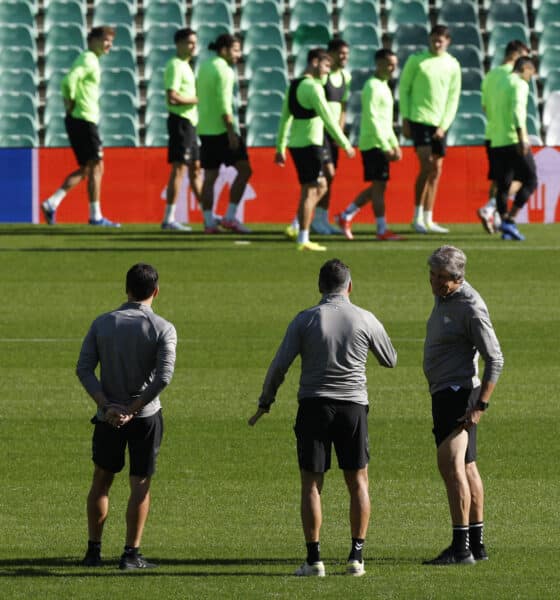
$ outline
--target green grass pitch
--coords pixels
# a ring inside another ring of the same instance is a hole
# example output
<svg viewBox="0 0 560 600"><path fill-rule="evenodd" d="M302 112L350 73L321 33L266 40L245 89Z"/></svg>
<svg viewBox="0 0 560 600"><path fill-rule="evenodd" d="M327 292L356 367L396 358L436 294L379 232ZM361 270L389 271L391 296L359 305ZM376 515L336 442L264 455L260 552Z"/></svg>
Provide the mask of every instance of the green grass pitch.
<svg viewBox="0 0 560 600"><path fill-rule="evenodd" d="M408 235L408 226L394 227L409 238L401 243L373 242L372 227L357 226L357 240L316 238L329 246L326 253L302 254L281 237L281 227L261 226L249 237L164 233L155 226L124 226L121 231L101 231L85 226L4 226L0 226L3 310L0 319L0 449L0 595L4 598L242 598L400 598L553 599L560 594L558 393L560 377L560 230L558 225L520 226L528 237L525 243L505 242L484 233L478 225L454 225L449 236ZM301 309L318 302L317 273L324 260L337 256L351 266L354 283L353 301L375 313L385 325L400 355L397 368L389 371L369 362L372 517L365 552L367 576L355 580L342 576L349 547L346 491L338 468L328 473L323 494L324 522L321 543L328 576L323 580L300 580L290 575L305 556L299 517L299 484L293 434L299 364L295 362L272 410L252 430L245 422L256 406L265 372L290 319ZM166 430L153 487L152 506L142 545L143 553L160 567L147 573L122 573L115 567L124 542L124 513L128 490L126 471L115 480L103 546L106 567L90 571L77 565L86 547L85 499L92 471L90 447L92 404L73 374L79 348L92 318L124 301L124 273L136 261L152 262L160 272L161 295L153 307L176 325L180 337L175 378L162 397ZM436 469L431 430L430 401L421 367L424 327L432 305L426 258L442 243L456 244L468 253L467 278L487 301L505 356L505 370L479 432L479 465L486 487L486 541L491 560L466 568L425 567L420 563L446 547L451 535L444 488Z"/></svg>

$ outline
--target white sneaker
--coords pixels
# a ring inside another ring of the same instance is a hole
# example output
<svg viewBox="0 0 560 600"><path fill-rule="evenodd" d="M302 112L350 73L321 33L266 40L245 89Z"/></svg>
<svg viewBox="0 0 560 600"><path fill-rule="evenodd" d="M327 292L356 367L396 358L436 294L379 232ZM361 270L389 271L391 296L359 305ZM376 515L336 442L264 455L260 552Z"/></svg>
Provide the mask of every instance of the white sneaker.
<svg viewBox="0 0 560 600"><path fill-rule="evenodd" d="M364 563L357 560L349 560L347 564L346 573L348 575L358 577L363 576L365 573Z"/></svg>
<svg viewBox="0 0 560 600"><path fill-rule="evenodd" d="M182 224L176 221L172 221L168 222L163 222L160 227L164 230L170 230L186 232L190 232L193 230L190 226Z"/></svg>
<svg viewBox="0 0 560 600"><path fill-rule="evenodd" d="M412 223L412 228L418 233L426 234L428 230L427 231L426 225L425 225L423 220L419 219L415 219Z"/></svg>
<svg viewBox="0 0 560 600"><path fill-rule="evenodd" d="M426 223L425 227L428 233L440 233L444 234L449 233L449 229L443 227L434 222L430 222L432 223Z"/></svg>
<svg viewBox="0 0 560 600"><path fill-rule="evenodd" d="M306 577L325 577L325 569L324 564L321 560L310 565L306 560L304 562L294 573L295 576Z"/></svg>
<svg viewBox="0 0 560 600"><path fill-rule="evenodd" d="M496 230L494 222L494 209L485 206L478 209L477 214L480 220L483 227L487 233L492 234L496 233Z"/></svg>

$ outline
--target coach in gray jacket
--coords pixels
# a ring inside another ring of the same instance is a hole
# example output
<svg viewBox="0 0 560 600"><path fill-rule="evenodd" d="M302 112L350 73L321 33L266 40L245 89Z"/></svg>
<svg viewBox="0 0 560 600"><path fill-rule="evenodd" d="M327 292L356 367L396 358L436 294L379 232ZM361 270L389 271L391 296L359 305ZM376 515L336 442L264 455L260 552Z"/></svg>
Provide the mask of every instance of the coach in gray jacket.
<svg viewBox="0 0 560 600"><path fill-rule="evenodd" d="M126 516L126 544L119 565L120 569L143 569L155 566L145 560L138 550L150 505L150 482L156 466L156 460L163 434L163 423L159 394L171 381L175 363L177 336L173 325L152 311L152 302L159 292L157 272L151 265L140 263L130 268L126 277L126 292L129 300L116 310L102 315L94 320L83 342L76 371L82 385L97 404L97 414L92 420L95 424L92 443L94 467L93 479L87 501L89 542L87 553L81 564L93 567L101 565L101 538L109 506L109 491L116 473L121 472L125 462L125 451L128 444L130 463L130 494ZM100 380L95 373L95 368L100 364Z"/></svg>
<svg viewBox="0 0 560 600"><path fill-rule="evenodd" d="M465 280L466 256L461 250L452 246L442 246L429 257L430 282L435 299L434 307L427 323L423 365L432 398L433 431L437 448L438 467L446 487L453 529L452 545L426 564L440 565L453 564L473 564L478 560L488 560L483 540L483 512L484 494L482 481L476 465L476 439L477 425L483 413L489 406L489 401L503 367L503 356L486 305L478 293ZM478 360L480 355L484 361L485 367L481 382L478 376Z"/></svg>
<svg viewBox="0 0 560 600"><path fill-rule="evenodd" d="M349 299L352 286L350 269L336 258L322 265L319 276L319 290L323 296L319 304L298 314L291 323L267 373L257 411L248 421L251 426L264 414L269 411L287 371L297 355L301 355L301 373L298 396L299 406L295 426L298 457L301 474L301 517L307 549L307 559L294 573L300 576L325 576L325 567L320 559L319 539L322 517L320 496L325 472L330 468L331 447L333 443L350 495L350 519L352 543L346 571L348 575L359 576L365 573L362 551L369 521L370 509L367 468L369 460L367 417L368 409L368 397L365 367L370 350L383 367L395 367L397 358L396 352L383 326L373 314L352 304Z"/></svg>

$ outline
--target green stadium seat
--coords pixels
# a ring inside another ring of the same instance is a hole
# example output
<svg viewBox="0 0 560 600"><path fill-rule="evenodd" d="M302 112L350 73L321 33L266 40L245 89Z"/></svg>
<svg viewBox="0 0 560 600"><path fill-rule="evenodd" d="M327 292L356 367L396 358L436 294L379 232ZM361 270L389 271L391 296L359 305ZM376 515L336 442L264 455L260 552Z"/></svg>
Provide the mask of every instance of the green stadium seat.
<svg viewBox="0 0 560 600"><path fill-rule="evenodd" d="M144 28L146 29L155 24L173 23L180 27L184 27L186 22L185 15L185 10L178 4L171 2L151 2L147 4L144 13Z"/></svg>
<svg viewBox="0 0 560 600"><path fill-rule="evenodd" d="M394 3L392 8L389 12L387 23L387 29L389 33L393 34L403 25L417 24L427 26L429 22L428 13L423 3L415 0L411 0L407 2Z"/></svg>
<svg viewBox="0 0 560 600"><path fill-rule="evenodd" d="M254 48L269 47L276 47L285 52L286 48L284 36L280 28L280 26L271 24L255 24L252 28L247 31L244 37L243 44L243 51L246 55L252 52Z"/></svg>
<svg viewBox="0 0 560 600"><path fill-rule="evenodd" d="M69 147L70 145L68 137L66 133L49 132L47 128L45 135L45 141L44 145L47 147Z"/></svg>
<svg viewBox="0 0 560 600"><path fill-rule="evenodd" d="M129 8L132 15L136 15L138 12L138 0L93 0L93 7L95 12L99 6L106 4L118 4L122 3L127 4ZM144 9L148 3L150 3L144 0ZM109 26L112 22L111 20L107 23ZM80 2L83 0L79 0ZM180 0L176 0L177 2Z"/></svg>
<svg viewBox="0 0 560 600"><path fill-rule="evenodd" d="M36 71L30 71L22 69L17 70L15 69L0 69L0 90L5 91L20 91L24 93L28 93L34 96L37 96L37 75Z"/></svg>
<svg viewBox="0 0 560 600"><path fill-rule="evenodd" d="M309 45L298 47L298 54L295 56L293 73L295 77L299 77L307 67L307 56L309 51L317 46L314 43Z"/></svg>
<svg viewBox="0 0 560 600"><path fill-rule="evenodd" d="M362 108L361 99L361 94L356 93L350 95L348 102L346 106L346 124L351 125L357 122L359 124L361 113Z"/></svg>
<svg viewBox="0 0 560 600"><path fill-rule="evenodd" d="M62 95L61 88L61 83L67 72L66 70L53 70L50 74L48 79L46 82L45 96L48 104L50 97L57 99L56 101L60 100Z"/></svg>
<svg viewBox="0 0 560 600"><path fill-rule="evenodd" d="M36 32L35 17L30 5L29 5L24 2L8 2L4 0L0 5L0 27L10 24L17 25L23 25L29 27L34 33Z"/></svg>
<svg viewBox="0 0 560 600"><path fill-rule="evenodd" d="M348 69L352 70L359 69L374 69L375 65L375 58L374 58L377 47L361 45L355 46L353 45L350 52L348 64Z"/></svg>
<svg viewBox="0 0 560 600"><path fill-rule="evenodd" d="M157 76L160 80L163 88L163 77L165 66L170 59L175 56L176 52L175 46L172 47L168 47L154 48L149 54L145 56L144 73L145 79L150 79Z"/></svg>
<svg viewBox="0 0 560 600"><path fill-rule="evenodd" d="M292 53L297 54L304 47L308 48L312 46L322 47L326 47L331 37L331 29L323 24L300 24L293 34L292 43Z"/></svg>
<svg viewBox="0 0 560 600"><path fill-rule="evenodd" d="M281 114L284 97L284 93L276 90L266 90L264 91L257 91L248 96L245 117L246 122L251 121L255 116L273 113L277 115Z"/></svg>
<svg viewBox="0 0 560 600"><path fill-rule="evenodd" d="M396 53L398 60L399 67L401 71L410 55L414 53L425 49L425 44L423 45L404 45L400 46L396 49Z"/></svg>
<svg viewBox="0 0 560 600"><path fill-rule="evenodd" d="M516 23L504 23L494 25L490 33L488 44L488 54L493 55L499 54L498 55L503 56L504 50L509 41L517 39L530 46L529 31L525 25Z"/></svg>
<svg viewBox="0 0 560 600"><path fill-rule="evenodd" d="M133 98L138 99L138 78L136 72L129 69L114 69L102 69L100 91L101 93L110 92L125 92L130 94Z"/></svg>
<svg viewBox="0 0 560 600"><path fill-rule="evenodd" d="M8 0L10 1L18 3L25 4L29 7L33 16L35 17L39 11L39 1L37 0Z"/></svg>
<svg viewBox="0 0 560 600"><path fill-rule="evenodd" d="M416 46L426 48L428 43L429 30L427 25L415 24L402 24L395 32L393 36L393 50L395 51L402 46Z"/></svg>
<svg viewBox="0 0 560 600"><path fill-rule="evenodd" d="M53 72L58 71L62 71L67 72L70 68L75 60L83 50L83 48L72 46L64 46L60 47L54 47L45 57L45 78L49 79ZM103 67L106 64L104 60Z"/></svg>
<svg viewBox="0 0 560 600"><path fill-rule="evenodd" d="M539 120L537 117L527 114L527 132L529 136L535 136L539 138L541 137L541 125Z"/></svg>
<svg viewBox="0 0 560 600"><path fill-rule="evenodd" d="M549 71L546 81L543 87L543 97L545 100L553 92L560 91L560 69Z"/></svg>
<svg viewBox="0 0 560 600"><path fill-rule="evenodd" d="M4 118L6 114L19 115L27 115L31 117L37 126L38 122L37 101L35 97L28 93L24 93L17 91L3 91L0 97L0 118Z"/></svg>
<svg viewBox="0 0 560 600"><path fill-rule="evenodd" d="M126 92L104 92L100 97L99 103L100 105L100 110L102 114L123 114L135 117L137 116L137 98Z"/></svg>
<svg viewBox="0 0 560 600"><path fill-rule="evenodd" d="M230 31L226 25L222 24L208 24L204 25L201 25L196 29L198 41L198 53L197 64L203 61L209 55L214 55L215 51L209 51L208 46L211 42L215 41L218 36L225 33L230 33Z"/></svg>
<svg viewBox="0 0 560 600"><path fill-rule="evenodd" d="M268 114L263 116L255 116L250 123L247 123L247 145L250 147L275 147L279 121L279 115Z"/></svg>
<svg viewBox="0 0 560 600"><path fill-rule="evenodd" d="M461 89L468 91L479 91L481 88L483 77L484 75L482 69L478 68L468 68L464 69L461 69Z"/></svg>
<svg viewBox="0 0 560 600"><path fill-rule="evenodd" d="M99 127L100 135L104 146L139 146L138 131L138 119L129 115L112 115L105 117L102 113Z"/></svg>
<svg viewBox="0 0 560 600"><path fill-rule="evenodd" d="M153 24L145 31L144 38L144 56L147 57L155 48L162 48L171 49L175 52L174 36L177 30L181 28L177 25L172 23L161 23L159 24Z"/></svg>
<svg viewBox="0 0 560 600"><path fill-rule="evenodd" d="M347 24L341 31L341 37L351 46L351 54L353 46L363 46L378 49L381 45L381 39L380 30L375 24L359 24Z"/></svg>
<svg viewBox="0 0 560 600"><path fill-rule="evenodd" d="M9 148L33 148L38 147L38 135L32 135L34 136L23 134L12 134L4 135L0 134L0 147Z"/></svg>
<svg viewBox="0 0 560 600"><path fill-rule="evenodd" d="M355 24L368 24L373 25L380 29L379 10L377 5L373 3L354 0L348 0L343 3L339 17L338 26L339 30L344 30L347 26Z"/></svg>
<svg viewBox="0 0 560 600"><path fill-rule="evenodd" d="M551 24L560 24L560 2L555 2L553 3L544 3L537 11L534 24L534 29L537 34L542 34L545 29ZM534 9L534 2L533 7Z"/></svg>
<svg viewBox="0 0 560 600"><path fill-rule="evenodd" d="M0 51L2 51L6 48L17 48L22 47L30 49L35 55L37 50L35 37L33 29L26 25L18 24L3 24L0 28Z"/></svg>
<svg viewBox="0 0 560 600"><path fill-rule="evenodd" d="M246 79L251 77L256 70L262 67L273 67L282 69L287 72L287 63L285 54L281 49L276 47L264 48L259 47L245 57L245 69L244 74Z"/></svg>
<svg viewBox="0 0 560 600"><path fill-rule="evenodd" d="M74 24L80 26L85 32L86 26L86 13L84 9L84 3L81 3L76 0L51 0L45 4L44 28L46 31L54 25L69 24Z"/></svg>
<svg viewBox="0 0 560 600"><path fill-rule="evenodd" d="M478 6L467 0L447 0L442 3L438 16L438 23L449 25L451 24L466 23L472 24L478 27Z"/></svg>
<svg viewBox="0 0 560 600"><path fill-rule="evenodd" d="M264 90L271 91L277 91L283 94L287 88L288 84L288 79L285 70L272 67L274 68L262 68L255 71L248 82L247 95L249 97L254 93Z"/></svg>
<svg viewBox="0 0 560 600"><path fill-rule="evenodd" d="M481 100L482 95L480 91L476 90L466 90L461 92L459 104L458 112L462 114L475 114L482 115L484 114L482 109Z"/></svg>
<svg viewBox="0 0 560 600"><path fill-rule="evenodd" d="M114 27L118 27L115 38L115 46L124 45L131 47L130 41L124 44L118 39L124 36L122 32L126 30L130 36L133 37L135 17L132 7L126 2L122 0L118 1L100 3L95 7L93 17L93 26L110 25ZM128 39L129 35L124 34Z"/></svg>
<svg viewBox="0 0 560 600"><path fill-rule="evenodd" d="M137 67L135 53L131 48L127 47L113 46L107 55L103 56L101 64L103 68L123 68L130 69L134 71Z"/></svg>
<svg viewBox="0 0 560 600"><path fill-rule="evenodd" d="M466 23L464 24L450 24L449 28L453 45L471 45L482 50L483 44L479 26L472 24Z"/></svg>
<svg viewBox="0 0 560 600"><path fill-rule="evenodd" d="M0 69L23 69L25 70L34 71L37 67L36 55L31 49L23 47L14 48L6 47L0 53Z"/></svg>
<svg viewBox="0 0 560 600"><path fill-rule="evenodd" d="M455 119L448 132L447 140L449 145L454 146L460 146L483 145L485 140L485 133L486 121L484 117L480 115L462 114L457 114Z"/></svg>
<svg viewBox="0 0 560 600"><path fill-rule="evenodd" d="M539 55L542 56L546 54L551 47L560 47L560 23L549 23L540 36L539 41Z"/></svg>
<svg viewBox="0 0 560 600"><path fill-rule="evenodd" d="M165 94L162 89L161 93L153 92L147 96L146 101L145 118L147 124L150 120L150 119L156 116L167 116L166 98Z"/></svg>
<svg viewBox="0 0 560 600"><path fill-rule="evenodd" d="M544 83L549 73L549 72L560 69L560 45L556 47L551 47L547 49L546 53L540 56L539 59L538 73L540 80Z"/></svg>
<svg viewBox="0 0 560 600"><path fill-rule="evenodd" d="M46 31L45 42L45 54L47 55L54 49L67 46L81 47L83 50L86 46L86 40L85 29L76 24L62 24L58 25L53 25Z"/></svg>
<svg viewBox="0 0 560 600"><path fill-rule="evenodd" d="M505 1L493 1L490 5L489 11L487 17L486 25L487 29L491 31L496 25L513 24L520 24L527 28L528 24L526 4L519 2L513 0Z"/></svg>
<svg viewBox="0 0 560 600"><path fill-rule="evenodd" d="M240 22L240 31L245 32L255 24L265 24L270 23L278 25L282 24L281 11L281 5L273 0L247 0L242 6Z"/></svg>
<svg viewBox="0 0 560 600"><path fill-rule="evenodd" d="M114 26L115 32L114 46L117 47L124 48L122 47L128 48L134 52L135 52L135 29L133 25L132 27L122 24L118 24Z"/></svg>
<svg viewBox="0 0 560 600"><path fill-rule="evenodd" d="M326 4L320 0L312 1L298 2L292 11L290 17L289 25L290 31L296 31L301 24L307 26L316 25L323 25L330 33L332 29L331 22L331 14Z"/></svg>
<svg viewBox="0 0 560 600"><path fill-rule="evenodd" d="M0 136L11 139L11 142L19 147L34 147L38 146L38 135L37 120L29 115L20 114L16 115L5 115L0 121ZM17 144L19 135L23 138L22 143Z"/></svg>
<svg viewBox="0 0 560 600"><path fill-rule="evenodd" d="M202 2L193 3L192 15L190 21L190 26L196 30L200 25L207 24L223 24L229 31L233 31L233 18L230 2L221 2L218 0L206 0Z"/></svg>
<svg viewBox="0 0 560 600"><path fill-rule="evenodd" d="M372 71L371 67L366 69L356 69L351 72L352 76L350 87L350 91L359 94L362 90L366 82L372 75Z"/></svg>
<svg viewBox="0 0 560 600"><path fill-rule="evenodd" d="M167 113L153 116L147 121L146 130L146 145L149 146L163 147L167 146L168 141L167 122Z"/></svg>
<svg viewBox="0 0 560 600"><path fill-rule="evenodd" d="M462 46L452 44L449 49L449 53L455 57L460 63L462 68L474 68L483 69L483 61L482 52L475 46L470 45Z"/></svg>

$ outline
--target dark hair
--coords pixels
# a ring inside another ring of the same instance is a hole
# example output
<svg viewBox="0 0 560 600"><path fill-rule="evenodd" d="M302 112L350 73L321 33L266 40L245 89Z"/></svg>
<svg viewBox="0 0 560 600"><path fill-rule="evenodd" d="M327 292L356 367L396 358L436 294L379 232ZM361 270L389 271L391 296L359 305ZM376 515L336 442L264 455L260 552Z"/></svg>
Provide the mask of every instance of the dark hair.
<svg viewBox="0 0 560 600"><path fill-rule="evenodd" d="M325 263L321 268L319 275L319 289L321 293L326 294L343 292L347 290L351 279L350 268L337 258L333 258Z"/></svg>
<svg viewBox="0 0 560 600"><path fill-rule="evenodd" d="M526 44L522 41L517 39L509 42L506 46L504 56L508 57L515 53L520 53L525 52L528 54L530 50Z"/></svg>
<svg viewBox="0 0 560 600"><path fill-rule="evenodd" d="M233 35L224 33L218 36L214 42L212 42L208 45L208 49L216 51L217 54L224 48L230 49L235 43L240 43L240 37Z"/></svg>
<svg viewBox="0 0 560 600"><path fill-rule="evenodd" d="M534 68L534 64L531 58L527 56L522 56L518 58L517 59L514 64L513 69L514 72L522 72L524 68L527 64L531 64Z"/></svg>
<svg viewBox="0 0 560 600"><path fill-rule="evenodd" d="M349 44L344 40L340 38L334 38L329 41L327 48L327 51L331 52L335 52L340 50L342 48L349 48Z"/></svg>
<svg viewBox="0 0 560 600"><path fill-rule="evenodd" d="M327 51L320 47L316 47L309 50L307 56L307 64L310 64L313 60L317 59L319 62L326 59L331 60L331 58Z"/></svg>
<svg viewBox="0 0 560 600"><path fill-rule="evenodd" d="M108 26L96 26L98 27L93 27L87 36L87 40L88 42L93 39L101 39L107 36L115 37L116 33L115 28Z"/></svg>
<svg viewBox="0 0 560 600"><path fill-rule="evenodd" d="M196 32L190 28L182 28L178 30L177 30L174 35L174 42L177 43L184 40L188 39L191 35L196 35Z"/></svg>
<svg viewBox="0 0 560 600"><path fill-rule="evenodd" d="M132 296L136 301L141 301L151 297L158 286L158 280L159 278L157 270L151 265L144 263L137 263L130 268L126 276L126 292Z"/></svg>
<svg viewBox="0 0 560 600"><path fill-rule="evenodd" d="M444 25L438 24L436 24L432 29L430 32L430 36L443 36L447 38L451 38L450 31L448 27Z"/></svg>
<svg viewBox="0 0 560 600"><path fill-rule="evenodd" d="M385 48L380 48L382 49L377 50L374 57L375 61L384 60L388 59L389 57L396 56L395 52L389 49Z"/></svg>

